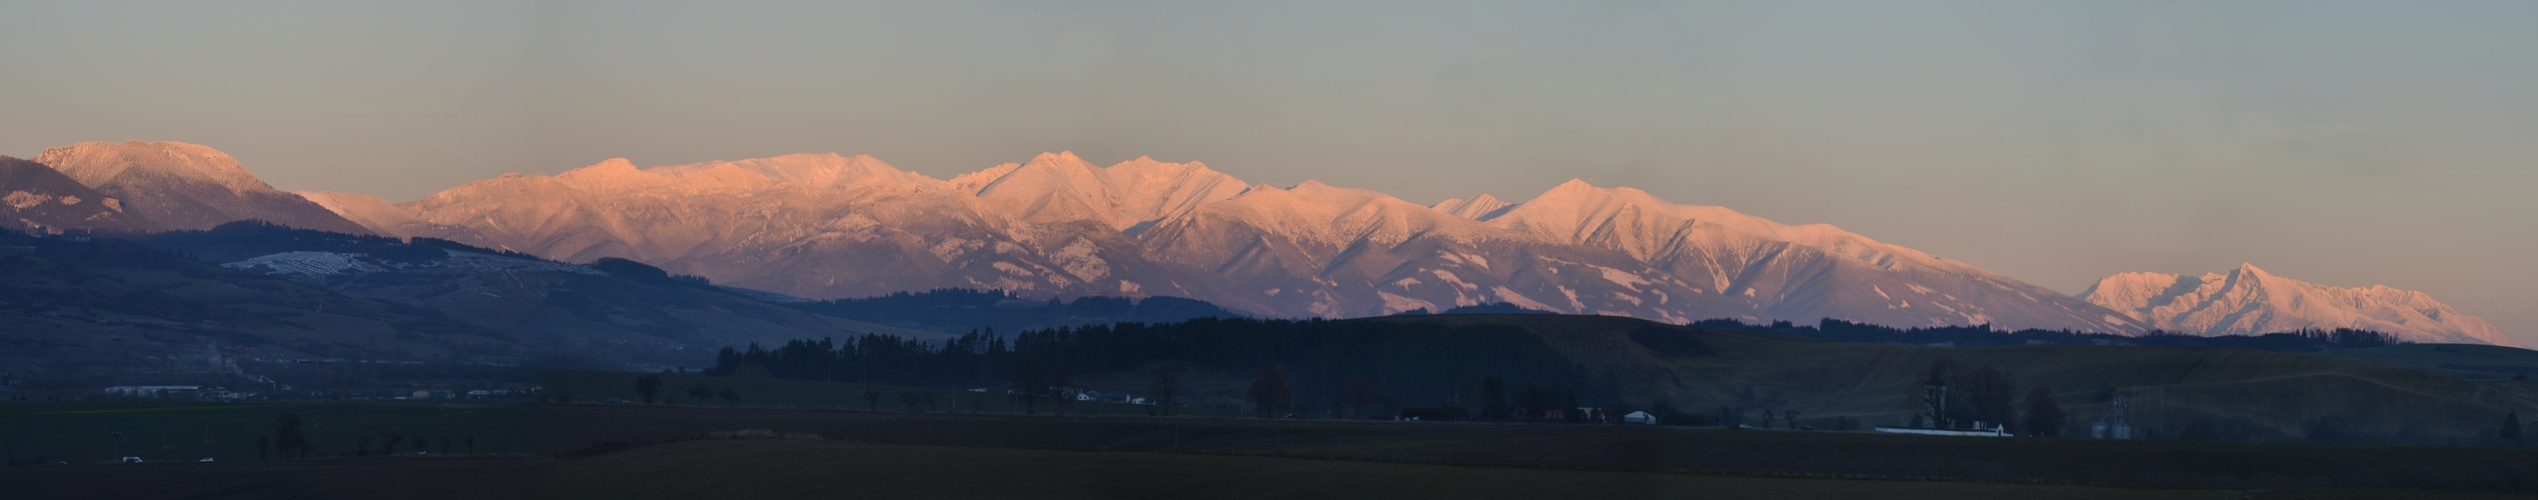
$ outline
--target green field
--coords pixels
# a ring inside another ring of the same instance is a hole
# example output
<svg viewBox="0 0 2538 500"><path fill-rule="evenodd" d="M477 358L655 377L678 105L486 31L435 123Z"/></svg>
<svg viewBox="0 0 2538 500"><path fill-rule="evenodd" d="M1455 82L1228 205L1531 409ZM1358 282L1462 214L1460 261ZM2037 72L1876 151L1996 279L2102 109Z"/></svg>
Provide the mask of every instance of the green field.
<svg viewBox="0 0 2538 500"><path fill-rule="evenodd" d="M301 416L306 434L320 454L350 454L364 436L371 439L370 450L379 450L382 431L432 439L432 453L440 452L439 439L451 439L450 452L462 454L529 453L535 451L535 430L531 411L518 400L505 405L384 401L376 402L236 403L120 403L0 402L0 438L6 438L8 453L15 461L112 462L121 456L138 456L149 462L193 461L208 457L221 461L253 460L258 457L257 437L271 434L274 417L288 413Z"/></svg>

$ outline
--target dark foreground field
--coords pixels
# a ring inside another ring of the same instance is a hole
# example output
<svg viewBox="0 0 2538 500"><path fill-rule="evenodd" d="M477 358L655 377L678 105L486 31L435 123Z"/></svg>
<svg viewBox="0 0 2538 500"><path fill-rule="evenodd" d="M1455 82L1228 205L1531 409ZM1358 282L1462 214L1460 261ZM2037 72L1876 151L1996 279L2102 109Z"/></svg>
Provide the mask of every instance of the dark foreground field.
<svg viewBox="0 0 2538 500"><path fill-rule="evenodd" d="M1893 481L1700 475L1641 472L1516 469L1219 455L864 444L825 440L727 439L670 443L579 459L371 459L264 465L97 466L0 471L0 486L13 498L590 498L594 499L797 498L1048 498L1052 499L1167 498L1291 499L1296 498L1693 498L1711 499L1852 498L1962 500L2047 498L2066 499L2343 499L2522 498L2503 494L2340 489L2238 490L2212 489L2147 489L1935 481Z"/></svg>
<svg viewBox="0 0 2538 500"><path fill-rule="evenodd" d="M1077 417L572 404L526 407L535 455L122 464L0 468L0 498L1573 498L2527 498L2538 459L2526 450L2362 446L1948 438L1864 434L1596 426L1470 424L1129 417ZM706 438L748 429L763 439ZM222 411L254 412L257 405L236 405ZM360 412L291 407L320 414Z"/></svg>
<svg viewBox="0 0 2538 500"><path fill-rule="evenodd" d="M861 443L1102 451L1147 451L1314 458L1332 460L1519 468L1661 472L1698 474L1948 480L2196 488L2385 488L2530 493L2538 490L2538 453L2512 449L2015 438L1965 438L1852 433L1772 431L1733 432L1698 428L1228 419L1165 419L1134 417L1035 417L787 410L580 406L540 410L542 448L567 449L616 442L670 441L717 431L764 429L777 433L807 433Z"/></svg>

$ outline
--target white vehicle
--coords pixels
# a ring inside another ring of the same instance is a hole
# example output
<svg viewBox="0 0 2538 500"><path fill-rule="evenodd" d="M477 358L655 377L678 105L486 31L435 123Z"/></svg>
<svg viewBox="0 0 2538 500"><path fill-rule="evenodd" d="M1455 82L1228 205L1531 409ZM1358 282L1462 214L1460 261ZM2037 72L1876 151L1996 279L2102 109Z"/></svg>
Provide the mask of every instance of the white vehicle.
<svg viewBox="0 0 2538 500"><path fill-rule="evenodd" d="M215 461L213 457L204 457L197 461L200 462L213 462Z"/></svg>
<svg viewBox="0 0 2538 500"><path fill-rule="evenodd" d="M135 456L128 456L120 458L122 463L144 463L143 459L139 457Z"/></svg>

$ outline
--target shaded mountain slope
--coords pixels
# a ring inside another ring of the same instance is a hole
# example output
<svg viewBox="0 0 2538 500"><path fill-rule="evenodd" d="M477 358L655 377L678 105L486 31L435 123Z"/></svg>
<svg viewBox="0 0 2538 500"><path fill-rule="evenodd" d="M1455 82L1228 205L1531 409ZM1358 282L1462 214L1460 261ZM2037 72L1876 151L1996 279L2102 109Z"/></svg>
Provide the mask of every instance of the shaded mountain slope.
<svg viewBox="0 0 2538 500"><path fill-rule="evenodd" d="M689 278L676 277L651 266L620 259L604 259L589 265L563 264L523 255L428 239L409 243L387 238L348 235L237 222L210 230L162 233L140 238L151 245L220 264L224 268L320 287L350 296L393 302L439 311L467 323L512 335L538 345L577 349L592 346L632 346L655 351L696 352L718 346L793 339L883 333L927 337L929 332L846 321L764 302Z"/></svg>
<svg viewBox="0 0 2538 500"><path fill-rule="evenodd" d="M125 360L175 353L194 354L215 343L230 354L291 359L338 358L412 360L520 353L523 343L500 332L463 323L435 312L393 303L351 297L292 281L237 272L128 242L101 239L40 237L0 230L0 326L0 358L78 361Z"/></svg>
<svg viewBox="0 0 2538 500"><path fill-rule="evenodd" d="M101 193L45 165L0 155L0 226L25 231L57 233L66 229L81 229L100 232L142 232L158 228L137 213L127 212L121 200Z"/></svg>

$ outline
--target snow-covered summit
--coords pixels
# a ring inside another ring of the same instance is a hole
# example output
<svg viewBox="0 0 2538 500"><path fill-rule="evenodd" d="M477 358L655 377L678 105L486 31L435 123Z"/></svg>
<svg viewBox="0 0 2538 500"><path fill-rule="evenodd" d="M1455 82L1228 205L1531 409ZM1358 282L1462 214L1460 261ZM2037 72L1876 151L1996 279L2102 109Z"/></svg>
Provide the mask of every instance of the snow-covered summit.
<svg viewBox="0 0 2538 500"><path fill-rule="evenodd" d="M1187 212L1203 204L1231 198L1246 191L1245 181L1213 170L1200 163L1167 163L1144 157L1107 167L1096 167L1070 152L1043 153L1029 162L1010 169L978 188L975 194L1028 221L1045 222L1093 221L1120 232L1141 228ZM965 175L953 184L964 184Z"/></svg>
<svg viewBox="0 0 2538 500"><path fill-rule="evenodd" d="M1480 219L1490 216L1495 212L1512 205L1489 194L1481 194L1470 198L1448 199L1431 206L1431 208L1460 217L1474 219Z"/></svg>
<svg viewBox="0 0 2538 500"><path fill-rule="evenodd" d="M163 229L207 229L227 222L254 219L295 227L358 234L368 230L296 195L276 190L252 175L233 157L205 146L176 142L145 142L136 140L119 143L89 142L47 149L31 160L56 170L88 187L119 200L125 208Z"/></svg>
<svg viewBox="0 0 2538 500"><path fill-rule="evenodd" d="M1787 225L1717 206L1687 205L1668 202L1642 190L1627 187L1601 188L1574 178L1525 202L1487 214L1485 220L1494 226L1550 240L1605 247L1645 258L1654 257L1676 242L1685 238L1746 239L1803 245L1884 268L1894 266L1898 260L1961 271L1980 271L1912 249L1881 242L1825 224Z"/></svg>
<svg viewBox="0 0 2538 500"><path fill-rule="evenodd" d="M271 192L272 188L248 172L238 161L226 154L206 146L172 141L149 142L131 140L122 143L90 142L47 149L30 160L51 166L85 185L93 187L105 185L124 179L147 177L180 178L219 185L234 193Z"/></svg>
<svg viewBox="0 0 2538 500"><path fill-rule="evenodd" d="M2460 313L2423 293L2382 286L2351 288L2321 285L2273 275L2249 263L2228 272L2189 276L2159 273L2123 273L2107 277L2080 294L2081 298L2167 331L2204 335L2254 334L2309 329L2353 328L2380 331L2411 341L2521 345L2486 321Z"/></svg>

